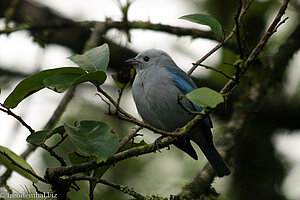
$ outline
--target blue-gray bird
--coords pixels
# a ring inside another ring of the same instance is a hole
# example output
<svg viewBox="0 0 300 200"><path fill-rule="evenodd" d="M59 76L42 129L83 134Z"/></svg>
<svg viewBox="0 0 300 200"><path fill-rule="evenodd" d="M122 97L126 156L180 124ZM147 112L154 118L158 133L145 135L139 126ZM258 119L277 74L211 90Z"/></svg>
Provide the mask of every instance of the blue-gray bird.
<svg viewBox="0 0 300 200"><path fill-rule="evenodd" d="M183 71L181 70L167 53L163 51L155 49L150 49L139 54L134 58L124 61L128 64L133 66L136 70L137 74L133 83L132 90L133 97L139 113L144 121L152 126L165 131L173 132L182 127L195 117L195 115L191 114L178 103L178 94L187 94L196 88L196 86L192 79ZM230 171L213 144L211 129L212 127L212 123L210 117L206 117L185 136L178 137L173 144L196 160L198 159L197 155L191 144L190 140L194 141L200 148L219 177L231 174ZM184 98L182 102L188 109L195 111L200 111L203 109Z"/></svg>

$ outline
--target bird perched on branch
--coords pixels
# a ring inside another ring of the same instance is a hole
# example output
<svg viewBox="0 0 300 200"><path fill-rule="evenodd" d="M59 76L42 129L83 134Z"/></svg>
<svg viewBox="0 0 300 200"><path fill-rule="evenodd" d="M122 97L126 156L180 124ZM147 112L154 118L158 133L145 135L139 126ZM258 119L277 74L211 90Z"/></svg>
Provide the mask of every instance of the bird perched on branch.
<svg viewBox="0 0 300 200"><path fill-rule="evenodd" d="M136 70L137 74L133 83L132 90L133 97L139 113L144 121L152 126L165 131L173 132L182 127L194 118L195 116L183 108L178 102L178 95L183 94L187 94L196 88L196 86L192 79L183 71L181 70L167 53L163 51L155 49L151 49L140 53L134 58L124 61L128 64L133 66ZM210 117L208 116L192 128L187 135L177 137L174 143L174 145L189 155L197 161L198 157L194 149L191 144L190 140L194 141L200 148L219 177L231 174L230 171L213 144L211 129L212 127L212 123ZM185 107L191 110L200 112L203 108L194 104L184 97L181 101Z"/></svg>

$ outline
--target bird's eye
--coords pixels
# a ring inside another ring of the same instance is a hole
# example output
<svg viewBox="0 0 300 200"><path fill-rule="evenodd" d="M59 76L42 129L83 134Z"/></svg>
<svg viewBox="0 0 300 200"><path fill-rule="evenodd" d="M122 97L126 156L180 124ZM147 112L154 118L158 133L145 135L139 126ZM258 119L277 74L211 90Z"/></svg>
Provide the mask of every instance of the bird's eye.
<svg viewBox="0 0 300 200"><path fill-rule="evenodd" d="M147 56L146 56L142 59L146 62L147 62L151 59Z"/></svg>

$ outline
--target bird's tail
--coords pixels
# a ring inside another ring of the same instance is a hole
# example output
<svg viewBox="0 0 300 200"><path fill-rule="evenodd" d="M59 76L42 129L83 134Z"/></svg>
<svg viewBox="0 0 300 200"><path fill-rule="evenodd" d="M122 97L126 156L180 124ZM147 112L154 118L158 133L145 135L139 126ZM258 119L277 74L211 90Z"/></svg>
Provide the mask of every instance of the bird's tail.
<svg viewBox="0 0 300 200"><path fill-rule="evenodd" d="M217 175L217 176L222 177L230 174L230 171L226 164L214 146L209 150L211 151L206 151L202 150L202 151L208 160L210 164L215 171Z"/></svg>
<svg viewBox="0 0 300 200"><path fill-rule="evenodd" d="M205 139L203 140L193 138L192 140L198 145L211 165L215 171L217 175L217 176L222 177L230 174L230 171L226 164L214 146L212 142L212 141L208 143L204 143ZM198 159L197 155L188 138L183 137L179 137L174 143L175 146L183 151L189 155L196 160Z"/></svg>
<svg viewBox="0 0 300 200"><path fill-rule="evenodd" d="M192 146L190 140L185 137L177 137L175 141L174 140L174 145L178 148L180 149L192 157L193 159L198 160L198 157L196 152Z"/></svg>
<svg viewBox="0 0 300 200"><path fill-rule="evenodd" d="M191 134L191 138L200 148L209 162L212 167L215 171L217 175L217 176L222 177L230 174L230 171L224 160L223 160L213 143L212 137L210 129L204 129L200 132L195 133L195 132Z"/></svg>

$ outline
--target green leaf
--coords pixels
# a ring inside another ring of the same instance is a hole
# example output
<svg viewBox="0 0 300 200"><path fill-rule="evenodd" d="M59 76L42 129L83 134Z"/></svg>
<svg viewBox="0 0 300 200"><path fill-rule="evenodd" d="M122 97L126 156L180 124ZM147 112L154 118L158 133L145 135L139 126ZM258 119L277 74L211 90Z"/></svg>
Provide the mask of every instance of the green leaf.
<svg viewBox="0 0 300 200"><path fill-rule="evenodd" d="M65 133L66 132L64 126L62 125L63 126L56 127L51 133L52 135L57 134L61 134L61 135Z"/></svg>
<svg viewBox="0 0 300 200"><path fill-rule="evenodd" d="M13 91L6 99L4 103L5 106L9 108L14 108L24 99L38 91L44 88L45 88L44 81L46 79L49 77L59 74L68 74L81 75L85 73L86 72L82 69L77 67L63 67L65 68L60 68L45 70L26 78L19 83Z"/></svg>
<svg viewBox="0 0 300 200"><path fill-rule="evenodd" d="M26 140L28 143L36 145L39 145L45 141L48 136L51 132L51 130L45 130L41 131L38 131L34 132L27 137Z"/></svg>
<svg viewBox="0 0 300 200"><path fill-rule="evenodd" d="M68 158L71 163L71 164L75 165L91 161L91 160L95 160L97 158L94 156L84 156L79 154L75 152L72 152L68 154ZM108 170L111 165L107 165L109 166L104 166L88 172L83 172L83 174L88 175L93 175L93 177L96 177L101 178L106 171ZM92 185L93 187L96 185Z"/></svg>
<svg viewBox="0 0 300 200"><path fill-rule="evenodd" d="M68 158L71 163L71 164L75 165L91 161L92 160L96 159L96 157L94 156L88 156L80 155L79 153L75 152L71 152L69 153L68 154Z"/></svg>
<svg viewBox="0 0 300 200"><path fill-rule="evenodd" d="M66 131L75 147L82 153L90 155L95 155L98 159L98 161L104 161L115 153L117 149L119 144L118 137L114 134L112 134L110 126L105 123L101 122L93 121L81 121L79 125L75 127L71 126L67 124L64 125Z"/></svg>
<svg viewBox="0 0 300 200"><path fill-rule="evenodd" d="M51 76L45 79L44 80L43 82L45 87L59 93L61 93L67 90L72 84L74 80L81 76L85 76L84 75L78 74L57 74L52 76Z"/></svg>
<svg viewBox="0 0 300 200"><path fill-rule="evenodd" d="M72 152L68 154L68 159L70 160L71 164L75 165L91 161L91 160L95 160L97 158L94 156L84 156L79 154L75 152ZM109 166L104 166L88 172L83 172L83 174L88 175L93 175L93 177L96 177L101 178L103 175L111 165L107 165ZM94 185L93 186L94 188Z"/></svg>
<svg viewBox="0 0 300 200"><path fill-rule="evenodd" d="M51 133L52 135L57 134L57 133L62 135L63 134L66 132L65 128L62 124L62 126L59 126L54 129L53 130Z"/></svg>
<svg viewBox="0 0 300 200"><path fill-rule="evenodd" d="M70 152L72 153L68 153L68 158L71 163L71 164L75 165L88 162L92 160L95 160L96 158L96 156L88 156L80 155L79 153L75 152ZM85 172L82 173L86 175L91 175L93 171L92 169L91 171Z"/></svg>
<svg viewBox="0 0 300 200"><path fill-rule="evenodd" d="M203 25L205 25L209 26L214 33L222 37L223 33L221 24L214 18L210 16L203 14L189 14L191 15L186 15L179 18L179 19L183 19L189 21Z"/></svg>
<svg viewBox="0 0 300 200"><path fill-rule="evenodd" d="M95 84L100 85L104 83L106 79L106 75L105 72L101 71L97 71L93 72L90 72L86 74L82 75L76 79L72 82L72 85L74 85L89 81L92 82L97 83Z"/></svg>
<svg viewBox="0 0 300 200"><path fill-rule="evenodd" d="M60 126L52 130L47 130L37 131L29 135L26 139L27 142L34 145L39 145L44 142L46 142L44 141L49 138L47 137L50 135L58 134L62 134L66 132L65 131L64 126Z"/></svg>
<svg viewBox="0 0 300 200"><path fill-rule="evenodd" d="M30 171L34 174L36 174L35 173L31 166L21 157L16 154L12 151L5 147L1 146L0 147L0 163L6 166L7 168L17 172L24 177L30 180L35 183L38 182L37 178L36 178L30 174L19 167L20 166L21 166L26 169ZM14 161L15 162L14 164L12 161L5 156L6 155ZM16 162L19 166L18 166L15 164Z"/></svg>
<svg viewBox="0 0 300 200"><path fill-rule="evenodd" d="M206 87L202 87L194 90L191 92L185 95L182 95L185 97L195 104L202 107L209 107L213 108L217 106L219 104L225 101L222 95L215 91L211 89Z"/></svg>
<svg viewBox="0 0 300 200"><path fill-rule="evenodd" d="M81 55L76 54L68 58L77 64L82 68L89 72L100 71L105 71L108 65L109 61L109 48L107 44L103 44L103 45L89 50L83 54Z"/></svg>
<svg viewBox="0 0 300 200"><path fill-rule="evenodd" d="M104 174L112 165L106 165L108 166L103 166L94 170L94 173L93 177L101 178Z"/></svg>

